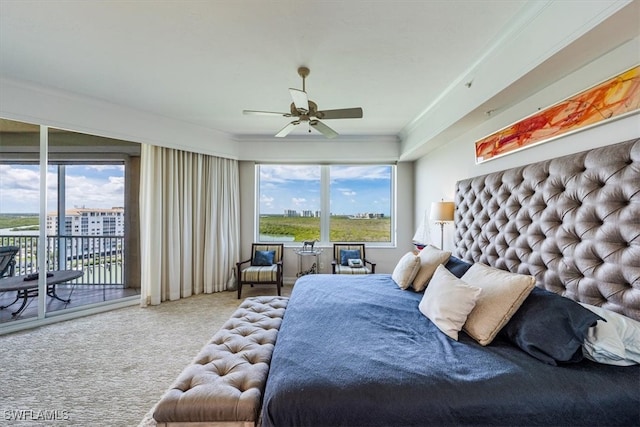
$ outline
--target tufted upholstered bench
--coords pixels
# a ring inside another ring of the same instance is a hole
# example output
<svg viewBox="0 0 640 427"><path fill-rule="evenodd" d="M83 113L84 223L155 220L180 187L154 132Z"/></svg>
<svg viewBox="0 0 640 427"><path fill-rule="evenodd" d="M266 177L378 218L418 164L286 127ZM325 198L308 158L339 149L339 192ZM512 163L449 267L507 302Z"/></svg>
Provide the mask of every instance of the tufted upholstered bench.
<svg viewBox="0 0 640 427"><path fill-rule="evenodd" d="M156 406L153 417L159 426L256 426L258 422L262 399L274 345L288 301L287 297L273 296L247 297L230 318L203 348L191 364L185 368Z"/></svg>

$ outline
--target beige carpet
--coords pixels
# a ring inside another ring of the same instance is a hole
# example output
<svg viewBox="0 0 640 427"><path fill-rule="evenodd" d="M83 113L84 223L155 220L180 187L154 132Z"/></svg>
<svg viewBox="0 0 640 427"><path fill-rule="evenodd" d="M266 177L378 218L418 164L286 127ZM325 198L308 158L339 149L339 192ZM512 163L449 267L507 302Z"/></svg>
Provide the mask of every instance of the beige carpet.
<svg viewBox="0 0 640 427"><path fill-rule="evenodd" d="M0 425L33 426L55 425L66 426L148 426L156 424L150 419L150 411L176 377L235 310L240 303L235 292L223 292L209 295L201 295L146 308L130 307L46 326L27 331L0 336ZM272 294L273 290L266 287L243 288L243 297ZM284 286L283 295L290 296L291 286Z"/></svg>

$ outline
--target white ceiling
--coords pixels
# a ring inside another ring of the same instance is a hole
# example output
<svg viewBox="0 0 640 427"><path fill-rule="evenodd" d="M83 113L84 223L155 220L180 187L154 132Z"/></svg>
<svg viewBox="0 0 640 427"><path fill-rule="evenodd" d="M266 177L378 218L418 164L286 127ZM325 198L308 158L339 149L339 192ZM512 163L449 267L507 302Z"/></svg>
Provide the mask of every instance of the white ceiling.
<svg viewBox="0 0 640 427"><path fill-rule="evenodd" d="M284 0L143 1L22 1L0 0L0 76L67 91L221 131L237 139L272 135L289 122L287 118L244 116L242 109L288 111L290 101L288 87L302 88L296 69L303 64L311 69L305 89L321 110L362 106L365 118L327 121L341 136L401 136L452 83L461 78L518 22L518 17L546 2L518 0L390 1L362 0L332 1ZM614 23L600 32L595 43L583 43L556 56L546 72L533 73L500 93L506 103L523 98L638 33L637 16L621 26ZM303 126L292 135L307 133ZM637 0L631 13L638 12Z"/></svg>

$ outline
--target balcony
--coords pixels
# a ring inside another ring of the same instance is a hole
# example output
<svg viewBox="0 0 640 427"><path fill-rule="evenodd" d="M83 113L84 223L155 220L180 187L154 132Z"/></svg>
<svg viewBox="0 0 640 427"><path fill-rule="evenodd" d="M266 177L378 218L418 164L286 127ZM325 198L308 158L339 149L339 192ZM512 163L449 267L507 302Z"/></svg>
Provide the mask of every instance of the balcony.
<svg viewBox="0 0 640 427"><path fill-rule="evenodd" d="M46 253L47 270L83 270L83 275L76 279L57 286L56 293L63 298L72 300L66 303L47 296L45 304L47 312L63 310L89 304L99 303L139 294L139 289L127 287L125 283L126 256L123 236L58 236L47 236ZM1 235L0 246L16 246L20 248L16 258L15 275L24 275L36 272L39 261L38 245L39 237L27 235ZM27 307L17 316L11 315L19 306L20 302L0 311L0 323L20 319L37 316L37 298L30 298ZM0 292L0 306L6 306L15 299L16 291Z"/></svg>

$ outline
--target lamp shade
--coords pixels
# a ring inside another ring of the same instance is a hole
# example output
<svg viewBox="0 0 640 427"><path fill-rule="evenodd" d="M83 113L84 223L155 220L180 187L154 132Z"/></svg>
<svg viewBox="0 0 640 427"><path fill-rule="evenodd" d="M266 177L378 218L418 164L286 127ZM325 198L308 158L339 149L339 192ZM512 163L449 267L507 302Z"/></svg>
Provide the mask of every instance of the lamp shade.
<svg viewBox="0 0 640 427"><path fill-rule="evenodd" d="M434 202L431 204L430 219L433 221L439 222L454 221L454 202L448 202L442 201L440 202Z"/></svg>

